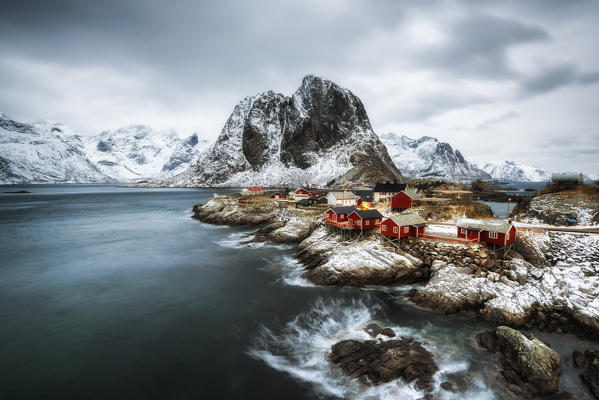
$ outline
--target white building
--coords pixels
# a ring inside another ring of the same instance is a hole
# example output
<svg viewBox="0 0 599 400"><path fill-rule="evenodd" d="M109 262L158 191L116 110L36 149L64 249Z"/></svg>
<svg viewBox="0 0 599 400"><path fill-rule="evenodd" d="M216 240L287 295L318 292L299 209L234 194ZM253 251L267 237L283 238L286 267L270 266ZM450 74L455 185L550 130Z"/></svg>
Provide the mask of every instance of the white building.
<svg viewBox="0 0 599 400"><path fill-rule="evenodd" d="M342 191L338 191L336 192L329 192L326 197L327 199L327 204L339 206L351 206L357 204L358 197L351 192L347 191L340 192Z"/></svg>

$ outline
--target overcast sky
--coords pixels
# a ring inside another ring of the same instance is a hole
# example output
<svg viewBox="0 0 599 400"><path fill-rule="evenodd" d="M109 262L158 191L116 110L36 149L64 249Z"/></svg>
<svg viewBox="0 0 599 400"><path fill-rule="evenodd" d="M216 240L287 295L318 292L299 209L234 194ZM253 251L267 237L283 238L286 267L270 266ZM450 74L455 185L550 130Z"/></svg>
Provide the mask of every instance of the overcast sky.
<svg viewBox="0 0 599 400"><path fill-rule="evenodd" d="M83 133L95 133L133 123L144 123L159 129L174 127L184 135L195 131L214 140L236 104L242 97L271 89L290 95L308 72L324 76L353 91L364 103L376 133L395 132L416 138L427 134L448 142L473 162L510 159L554 170L579 170L599 175L599 1L448 1L444 2L383 0L219 1L209 2L195 1L112 0L106 1L5 1L0 12L0 109L14 119L25 121L41 119L60 120Z"/></svg>

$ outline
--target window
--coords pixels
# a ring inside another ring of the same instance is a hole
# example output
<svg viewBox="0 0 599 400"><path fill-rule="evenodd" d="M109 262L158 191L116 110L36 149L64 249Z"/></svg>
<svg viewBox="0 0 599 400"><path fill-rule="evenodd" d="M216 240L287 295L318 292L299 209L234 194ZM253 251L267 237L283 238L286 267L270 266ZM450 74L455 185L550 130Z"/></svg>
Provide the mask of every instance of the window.
<svg viewBox="0 0 599 400"><path fill-rule="evenodd" d="M467 230L465 228L461 228L461 234L464 234L465 235Z"/></svg>
<svg viewBox="0 0 599 400"><path fill-rule="evenodd" d="M368 220L366 220L365 223L365 225L368 225L366 226L370 225L370 221Z"/></svg>
<svg viewBox="0 0 599 400"><path fill-rule="evenodd" d="M357 220L356 223L357 226L361 226L362 225L361 221L362 222L361 220Z"/></svg>
<svg viewBox="0 0 599 400"><path fill-rule="evenodd" d="M403 231L405 232L403 233L408 233L409 232L409 228L407 225L406 227L404 227Z"/></svg>
<svg viewBox="0 0 599 400"><path fill-rule="evenodd" d="M393 233L398 233L398 227L393 227Z"/></svg>
<svg viewBox="0 0 599 400"><path fill-rule="evenodd" d="M382 228L383 231L387 231L387 226L385 225L383 225Z"/></svg>
<svg viewBox="0 0 599 400"><path fill-rule="evenodd" d="M497 236L497 232L489 232L489 238L493 239L497 239L498 235Z"/></svg>

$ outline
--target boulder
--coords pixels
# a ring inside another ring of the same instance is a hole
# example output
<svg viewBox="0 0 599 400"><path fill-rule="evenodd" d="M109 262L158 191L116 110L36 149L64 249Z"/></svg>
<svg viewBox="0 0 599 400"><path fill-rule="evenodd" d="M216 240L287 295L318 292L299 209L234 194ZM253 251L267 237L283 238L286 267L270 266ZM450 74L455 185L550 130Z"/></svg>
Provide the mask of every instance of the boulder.
<svg viewBox="0 0 599 400"><path fill-rule="evenodd" d="M344 374L352 378L356 378L369 385L377 385L400 378L407 383L415 382L415 387L430 393L433 389L433 375L438 369L431 353L422 347L421 343L410 338L401 338L386 341L366 340L368 341L346 340L337 343L332 346L330 356L330 361L341 368Z"/></svg>
<svg viewBox="0 0 599 400"><path fill-rule="evenodd" d="M545 396L557 394L559 389L559 377L561 373L561 359L558 353L539 340L532 336L528 337L516 330L505 326L500 326L493 332L487 332L477 335L477 342L490 351L497 350L503 369L502 374L507 381L520 387L524 396L528 398L535 396Z"/></svg>
<svg viewBox="0 0 599 400"><path fill-rule="evenodd" d="M583 367L586 363L586 367L580 376L582 380L597 399L599 399L599 350L586 350L584 355L580 352L574 352L573 356L576 367Z"/></svg>
<svg viewBox="0 0 599 400"><path fill-rule="evenodd" d="M392 328L384 328L377 324L378 323L372 322L374 323L369 323L364 329L372 338L376 338L379 334L385 336L392 338L390 337L395 337L396 335Z"/></svg>

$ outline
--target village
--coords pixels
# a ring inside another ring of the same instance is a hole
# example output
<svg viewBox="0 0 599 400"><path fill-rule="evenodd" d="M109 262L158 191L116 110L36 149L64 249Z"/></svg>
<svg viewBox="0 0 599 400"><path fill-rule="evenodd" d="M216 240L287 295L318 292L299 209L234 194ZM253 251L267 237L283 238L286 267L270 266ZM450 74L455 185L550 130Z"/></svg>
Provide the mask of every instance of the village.
<svg viewBox="0 0 599 400"><path fill-rule="evenodd" d="M322 210L322 220L329 232L335 233L346 239L360 240L364 236L378 235L387 244L400 248L402 239L417 238L464 244L486 243L495 248L513 245L516 239L517 229L509 219L496 219L484 208L473 216L484 216L485 218L468 218L468 207L475 203L472 199L473 191L464 189L432 189L423 193L405 183L387 182L376 184L372 187L363 187L351 190L330 190L313 187L302 187L293 191L281 190L266 190L261 187L251 187L243 189L242 196L237 201L239 205L249 205L266 198L270 199L275 207L311 211ZM454 221L427 221L418 212L429 213L431 209L441 208L454 210L453 215L462 211L463 215L454 217Z"/></svg>

